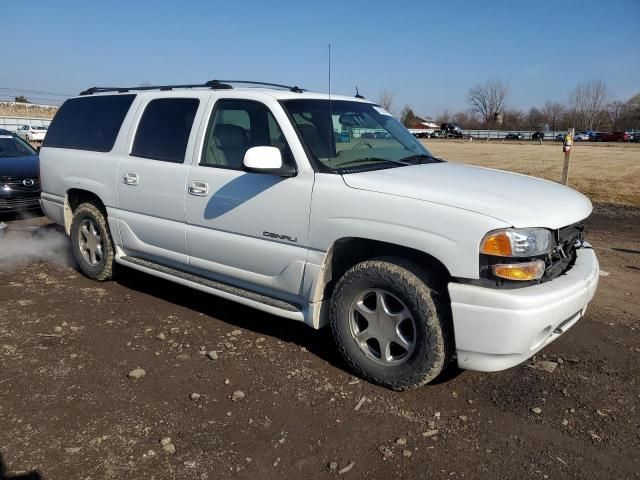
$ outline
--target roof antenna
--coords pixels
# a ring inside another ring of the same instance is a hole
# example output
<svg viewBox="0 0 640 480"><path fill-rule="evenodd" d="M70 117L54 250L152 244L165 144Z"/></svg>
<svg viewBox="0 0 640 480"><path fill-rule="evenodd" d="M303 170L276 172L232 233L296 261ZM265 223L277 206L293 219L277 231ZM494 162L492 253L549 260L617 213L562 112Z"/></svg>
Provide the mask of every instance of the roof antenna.
<svg viewBox="0 0 640 480"><path fill-rule="evenodd" d="M361 99L365 99L365 97L359 94L358 87L356 84L356 93L355 98Z"/></svg>
<svg viewBox="0 0 640 480"><path fill-rule="evenodd" d="M329 162L331 158L333 135L333 119L332 115L331 94L331 42L328 45L328 105L329 109L328 128L328 151L330 157Z"/></svg>

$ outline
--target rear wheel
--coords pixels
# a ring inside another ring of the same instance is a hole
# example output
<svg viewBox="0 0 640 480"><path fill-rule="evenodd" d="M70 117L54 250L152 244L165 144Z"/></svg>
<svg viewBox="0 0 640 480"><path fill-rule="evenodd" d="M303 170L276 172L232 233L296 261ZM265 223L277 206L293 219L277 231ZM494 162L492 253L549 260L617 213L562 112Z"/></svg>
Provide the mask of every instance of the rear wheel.
<svg viewBox="0 0 640 480"><path fill-rule="evenodd" d="M82 203L74 212L71 228L72 249L75 259L84 275L94 280L101 281L109 280L112 276L113 270L114 248L105 214L92 203Z"/></svg>
<svg viewBox="0 0 640 480"><path fill-rule="evenodd" d="M332 298L330 313L332 331L340 353L355 372L370 381L392 389L401 390L417 387L426 384L438 376L451 358L453 339L447 303L430 274L416 265L401 258L382 258L360 263L348 270L338 283Z"/></svg>

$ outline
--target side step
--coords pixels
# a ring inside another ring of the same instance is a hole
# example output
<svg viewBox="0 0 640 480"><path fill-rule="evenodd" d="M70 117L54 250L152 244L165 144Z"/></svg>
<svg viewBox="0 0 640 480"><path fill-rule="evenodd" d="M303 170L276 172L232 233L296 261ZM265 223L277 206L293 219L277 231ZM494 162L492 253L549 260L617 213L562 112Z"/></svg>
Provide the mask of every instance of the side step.
<svg viewBox="0 0 640 480"><path fill-rule="evenodd" d="M279 299L203 277L137 257L129 256L116 256L116 262L131 268L178 283L224 298L282 317L296 320L305 321L301 306L294 303Z"/></svg>

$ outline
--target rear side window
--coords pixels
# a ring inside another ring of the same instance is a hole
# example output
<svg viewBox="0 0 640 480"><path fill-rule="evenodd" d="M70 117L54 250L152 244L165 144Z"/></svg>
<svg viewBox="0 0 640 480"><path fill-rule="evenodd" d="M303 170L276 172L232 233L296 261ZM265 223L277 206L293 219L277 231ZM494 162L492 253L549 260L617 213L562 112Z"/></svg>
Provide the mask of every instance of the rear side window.
<svg viewBox="0 0 640 480"><path fill-rule="evenodd" d="M49 128L43 144L44 147L53 147L105 152L111 152L123 121L136 95L103 95L92 97L83 97L67 100L61 107L55 116Z"/></svg>
<svg viewBox="0 0 640 480"><path fill-rule="evenodd" d="M150 101L145 110L140 120L131 152L132 156L140 157L176 163L183 163L185 156L187 145L194 119L199 103L199 99L187 98L165 98Z"/></svg>

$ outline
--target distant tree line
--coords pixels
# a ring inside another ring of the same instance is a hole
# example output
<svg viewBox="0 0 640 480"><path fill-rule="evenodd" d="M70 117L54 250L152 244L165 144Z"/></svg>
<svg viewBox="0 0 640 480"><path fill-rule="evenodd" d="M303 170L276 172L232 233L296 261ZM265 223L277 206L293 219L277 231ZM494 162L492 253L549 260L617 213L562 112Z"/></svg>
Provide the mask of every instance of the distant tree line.
<svg viewBox="0 0 640 480"><path fill-rule="evenodd" d="M454 122L466 129L539 130L563 130L573 127L578 131L591 130L609 131L640 130L640 93L625 101L613 100L604 82L600 80L595 80L580 82L570 93L565 102L549 100L539 106L533 106L526 111L508 107L509 88L506 83L498 79L492 79L468 89L466 97L469 108L463 111L444 110L435 117L435 123ZM400 119L405 126L412 125L416 117L414 110L410 105L405 105L400 112ZM387 111L392 109L393 94L385 90L380 94L380 103Z"/></svg>

